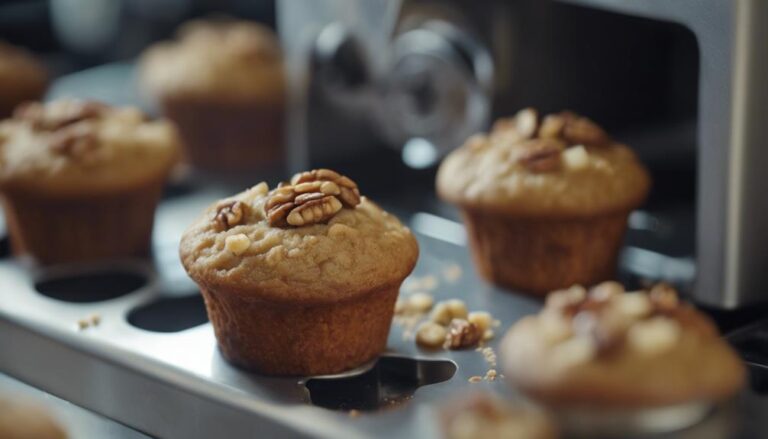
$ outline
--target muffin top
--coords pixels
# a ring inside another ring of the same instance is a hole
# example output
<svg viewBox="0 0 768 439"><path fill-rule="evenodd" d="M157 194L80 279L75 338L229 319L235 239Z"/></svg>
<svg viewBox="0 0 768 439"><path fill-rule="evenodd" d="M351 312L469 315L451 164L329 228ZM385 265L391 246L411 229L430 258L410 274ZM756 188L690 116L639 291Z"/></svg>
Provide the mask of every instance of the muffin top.
<svg viewBox="0 0 768 439"><path fill-rule="evenodd" d="M281 51L276 37L270 29L254 22L231 20L192 21L181 28L175 41L158 43L147 50L141 61L141 82L151 96L170 97L181 96L195 98L236 100L253 98L278 101L282 101L284 83Z"/></svg>
<svg viewBox="0 0 768 439"><path fill-rule="evenodd" d="M47 82L47 72L43 65L39 62L29 53L25 50L0 40L0 92L3 96L10 95L20 95L24 93L28 93L30 89L37 90L43 87Z"/></svg>
<svg viewBox="0 0 768 439"><path fill-rule="evenodd" d="M115 108L98 102L67 99L44 104L35 102L19 106L11 119L0 122L0 187L60 194L98 193L131 188L165 176L177 159L179 147L174 126L167 121L148 121L140 111L134 108Z"/></svg>
<svg viewBox="0 0 768 439"><path fill-rule="evenodd" d="M272 190L263 182L241 193L213 204L183 235L180 248L182 262L190 276L202 287L275 301L314 303L330 302L350 298L382 287L397 286L412 270L418 256L418 246L411 232L394 217L360 194L356 184L350 179L330 170L321 169L295 175L289 184L282 185Z"/></svg>
<svg viewBox="0 0 768 439"><path fill-rule="evenodd" d="M442 198L466 207L524 216L566 216L581 217L632 209L642 203L650 187L650 179L647 172L630 149L611 140L601 128L588 119L569 112L548 115L540 122L535 109L524 109L514 117L497 121L488 135L475 135L443 161L437 175L437 189Z"/></svg>
<svg viewBox="0 0 768 439"><path fill-rule="evenodd" d="M654 407L693 402L713 402L730 397L744 385L746 371L744 364L726 342L721 339L716 327L705 315L679 300L675 290L664 284L656 285L648 291L628 292L618 283L606 282L587 290L579 286L551 293L547 298L545 307L538 315L525 317L516 323L503 339L501 347L503 367L508 380L530 395L553 405L582 405L602 407Z"/></svg>

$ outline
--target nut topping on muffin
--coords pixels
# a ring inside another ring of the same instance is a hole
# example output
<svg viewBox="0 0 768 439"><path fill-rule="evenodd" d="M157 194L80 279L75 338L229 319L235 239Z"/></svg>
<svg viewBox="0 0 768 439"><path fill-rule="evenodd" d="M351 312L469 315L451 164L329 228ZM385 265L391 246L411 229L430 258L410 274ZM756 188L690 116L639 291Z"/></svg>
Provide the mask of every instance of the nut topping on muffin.
<svg viewBox="0 0 768 439"><path fill-rule="evenodd" d="M236 200L234 201L225 201L219 204L214 219L219 230L223 231L241 223L241 222L245 216L247 205L241 201Z"/></svg>
<svg viewBox="0 0 768 439"><path fill-rule="evenodd" d="M102 116L109 108L101 102L91 101L65 100L47 106L39 102L29 102L18 107L14 112L13 118L20 121L29 121L36 130L45 131L54 131L64 127L84 120L98 118Z"/></svg>
<svg viewBox="0 0 768 439"><path fill-rule="evenodd" d="M592 288L588 294L584 294L584 289L579 286L554 292L549 295L543 313L555 319L570 320L571 336L590 338L597 348L600 355L620 346L626 341L630 341L629 347L639 346L631 342L638 337L630 337L629 334L643 334L652 330L654 334L670 326L664 323L646 325L650 322L668 321L667 323L674 324L674 314L679 304L677 294L673 288L665 284L656 285L650 293L640 292L625 292L622 286L615 282L604 282ZM652 349L645 349L643 344L641 351L651 353L656 351ZM671 336L665 338L666 342L675 344ZM658 298L663 296L663 300L653 298L653 291ZM649 326L649 331L644 331L645 326Z"/></svg>
<svg viewBox="0 0 768 439"><path fill-rule="evenodd" d="M356 183L347 177L327 169L318 169L297 174L291 179L291 183L277 188L271 192L264 206L269 224L276 227L302 226L326 222L344 207L352 208L360 204L360 194Z"/></svg>
<svg viewBox="0 0 768 439"><path fill-rule="evenodd" d="M491 136L511 140L513 144L517 143L522 150L517 157L517 162L521 164L528 170L534 173L554 172L560 169L561 159L572 148L580 148L576 154L570 154L566 162L572 169L581 169L589 162L583 145L596 146L604 146L610 143L610 139L603 129L589 119L568 111L546 116L540 124L536 110L526 107L510 119L498 121L494 126Z"/></svg>

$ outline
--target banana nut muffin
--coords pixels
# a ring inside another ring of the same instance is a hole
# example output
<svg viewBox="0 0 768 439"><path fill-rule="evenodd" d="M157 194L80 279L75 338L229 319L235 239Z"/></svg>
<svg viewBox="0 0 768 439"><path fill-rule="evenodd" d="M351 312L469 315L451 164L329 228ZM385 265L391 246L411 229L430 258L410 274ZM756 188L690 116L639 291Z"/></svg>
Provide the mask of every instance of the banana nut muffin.
<svg viewBox="0 0 768 439"><path fill-rule="evenodd" d="M648 291L628 292L617 282L604 282L588 291L579 286L551 293L547 298L545 307L538 315L525 317L511 328L501 343L501 358L507 380L516 388L556 409L569 430L597 433L599 429L630 434L630 429L646 432L681 428L699 420L718 402L729 398L744 386L746 370L744 363L719 335L716 327L705 315L679 299L675 290L664 284L656 285Z"/></svg>
<svg viewBox="0 0 768 439"><path fill-rule="evenodd" d="M25 50L0 40L0 120L9 117L15 107L25 101L42 99L48 84L48 75L44 66Z"/></svg>
<svg viewBox="0 0 768 439"><path fill-rule="evenodd" d="M463 393L451 399L448 404L441 408L440 413L443 437L447 439L488 439L495 438L526 439L554 439L559 437L558 430L551 419L545 412L527 405L510 403L492 394L478 392L469 394Z"/></svg>
<svg viewBox="0 0 768 439"><path fill-rule="evenodd" d="M610 139L601 128L588 119L569 112L548 115L540 121L536 111L526 108L512 118L498 120L489 135L476 135L444 160L438 172L437 189L441 198L458 205L463 213L475 262L481 275L501 285L539 294L578 283L589 285L612 278L628 214L643 202L649 190L650 180L648 173L630 149Z"/></svg>
<svg viewBox="0 0 768 439"><path fill-rule="evenodd" d="M400 285L413 269L418 256L418 246L411 232L394 217L360 194L356 183L332 170L321 169L298 174L287 184L270 191L263 182L241 193L212 205L183 235L180 248L182 262L190 276L201 288L222 354L236 365L267 374L290 375L312 375L334 373L358 366L376 357L385 347Z"/></svg>
<svg viewBox="0 0 768 439"><path fill-rule="evenodd" d="M31 103L18 107L12 118L0 123L0 186L14 249L17 254L29 254L39 262L46 264L126 257L146 254L149 247L155 208L167 175L178 157L178 142L173 125L163 121L148 121L142 113L132 108L114 108L94 101L62 100L45 104Z"/></svg>
<svg viewBox="0 0 768 439"><path fill-rule="evenodd" d="M198 168L217 171L236 170L249 170L274 164L282 159L285 92L283 61L278 41L270 29L252 22L235 20L192 21L181 28L177 40L157 44L148 49L142 57L140 78L142 90L158 103L163 113L177 124L189 159Z"/></svg>
<svg viewBox="0 0 768 439"><path fill-rule="evenodd" d="M45 410L33 405L26 403L21 403L7 399L0 399L0 438L5 439L66 439L67 435L64 431Z"/></svg>

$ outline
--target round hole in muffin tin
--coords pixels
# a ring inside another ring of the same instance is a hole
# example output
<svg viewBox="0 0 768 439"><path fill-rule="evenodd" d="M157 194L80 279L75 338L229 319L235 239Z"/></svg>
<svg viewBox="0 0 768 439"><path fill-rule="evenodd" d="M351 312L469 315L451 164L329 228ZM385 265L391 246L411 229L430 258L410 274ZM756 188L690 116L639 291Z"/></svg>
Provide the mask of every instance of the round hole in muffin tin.
<svg viewBox="0 0 768 439"><path fill-rule="evenodd" d="M43 272L34 282L35 289L44 296L61 301L75 303L89 303L106 301L118 298L138 290L147 285L149 281L148 275L140 270L127 267L115 266L95 266L91 268L83 267L68 269L55 269Z"/></svg>
<svg viewBox="0 0 768 439"><path fill-rule="evenodd" d="M138 328L154 332L171 333L186 330L207 323L208 319L203 298L199 293L177 297L165 297L139 306L130 311L127 316L128 323Z"/></svg>
<svg viewBox="0 0 768 439"><path fill-rule="evenodd" d="M313 377L308 379L304 384L309 393L311 404L333 410L353 410L370 411L405 403L411 398L418 388L451 380L457 370L457 366L453 361L440 359L418 359L393 355L383 355L370 367L337 375Z"/></svg>

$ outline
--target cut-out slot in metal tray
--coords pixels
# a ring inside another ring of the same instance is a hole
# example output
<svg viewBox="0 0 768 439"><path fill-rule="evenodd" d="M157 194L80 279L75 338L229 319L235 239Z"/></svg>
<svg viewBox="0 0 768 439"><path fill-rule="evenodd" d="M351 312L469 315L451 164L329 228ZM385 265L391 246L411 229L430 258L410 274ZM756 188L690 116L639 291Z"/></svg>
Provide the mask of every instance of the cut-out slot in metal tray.
<svg viewBox="0 0 768 439"><path fill-rule="evenodd" d="M381 361L335 377L267 377L235 369L221 358L195 285L187 278L178 259L178 240L184 228L205 206L228 192L212 189L188 193L164 201L158 209L152 262L124 261L107 265L30 270L10 258L0 259L0 370L23 381L152 436L172 438L237 437L439 437L434 411L440 403L473 390L489 390L513 398L519 397L500 380L469 383L471 376L484 376L490 366L479 351L423 351L403 335L403 326L393 325L385 357ZM501 322L501 331L522 316L536 311L541 305L536 300L502 291L480 281L475 275L463 242L461 225L426 214L399 216L415 228L421 248L421 256L414 274L405 282L402 295L417 288L427 289L437 299L462 298L471 310L488 310ZM711 422L723 423L722 416L673 437L701 437L702 428L712 432ZM488 345L496 350L501 333Z"/></svg>

